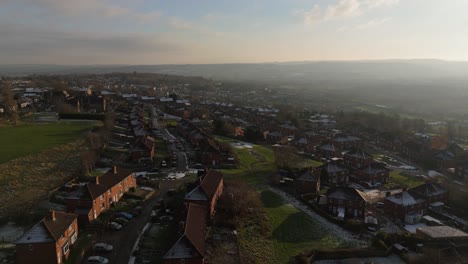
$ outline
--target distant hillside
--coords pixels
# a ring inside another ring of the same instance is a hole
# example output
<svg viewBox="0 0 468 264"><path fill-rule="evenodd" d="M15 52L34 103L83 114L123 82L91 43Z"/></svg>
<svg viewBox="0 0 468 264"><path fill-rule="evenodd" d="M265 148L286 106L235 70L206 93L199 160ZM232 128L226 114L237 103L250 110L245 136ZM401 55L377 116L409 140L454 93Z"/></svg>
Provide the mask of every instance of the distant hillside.
<svg viewBox="0 0 468 264"><path fill-rule="evenodd" d="M209 64L187 65L92 65L84 66L48 65L0 65L0 75L50 74L83 73L134 72L132 71L192 76L200 76L222 80L242 80L268 82L273 81L306 83L310 81L344 81L387 80L400 79L414 81L423 81L429 79L452 78L468 78L468 62L451 62L435 60L384 60L382 61L341 61L307 62L266 63L258 64Z"/></svg>

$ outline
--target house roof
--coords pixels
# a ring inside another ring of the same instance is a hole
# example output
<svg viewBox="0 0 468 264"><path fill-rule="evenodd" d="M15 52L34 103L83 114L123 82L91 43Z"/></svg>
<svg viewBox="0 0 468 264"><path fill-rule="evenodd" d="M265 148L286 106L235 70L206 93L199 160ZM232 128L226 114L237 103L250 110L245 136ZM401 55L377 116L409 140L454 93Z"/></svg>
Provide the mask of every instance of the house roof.
<svg viewBox="0 0 468 264"><path fill-rule="evenodd" d="M206 207L191 203L189 205L184 232L184 233L179 239L168 251L163 257L163 259L183 259L196 258L203 257L205 253L206 219L207 212Z"/></svg>
<svg viewBox="0 0 468 264"><path fill-rule="evenodd" d="M210 199L214 196L219 185L223 178L223 174L217 171L213 170L209 170L202 181L200 185L201 188Z"/></svg>
<svg viewBox="0 0 468 264"><path fill-rule="evenodd" d="M348 187L334 187L336 188L332 188L327 191L327 197L330 198L342 200L353 201L366 201L367 199L365 193L362 192L356 189Z"/></svg>
<svg viewBox="0 0 468 264"><path fill-rule="evenodd" d="M406 191L404 191L404 192L393 195L386 198L386 200L388 200L396 204L402 205L404 206L413 205L424 201L425 200L416 195L410 193Z"/></svg>
<svg viewBox="0 0 468 264"><path fill-rule="evenodd" d="M350 142L362 140L360 138L353 136L339 136L335 138L334 141L339 142Z"/></svg>
<svg viewBox="0 0 468 264"><path fill-rule="evenodd" d="M297 180L304 181L311 181L315 182L319 180L320 176L315 174L310 171L305 171L301 176L297 178Z"/></svg>
<svg viewBox="0 0 468 264"><path fill-rule="evenodd" d="M206 207L190 203L188 211L185 228L185 235L194 246L201 255L204 255L205 247L205 236L206 220L207 212Z"/></svg>
<svg viewBox="0 0 468 264"><path fill-rule="evenodd" d="M325 171L328 173L335 173L343 171L347 171L345 170L347 169L333 162L329 162L328 164L324 165Z"/></svg>
<svg viewBox="0 0 468 264"><path fill-rule="evenodd" d="M126 169L119 167L115 167L115 174L114 171L114 167L107 172L98 177L99 183L87 183L87 189L92 199L99 197L100 195L119 183L126 178L132 175L132 172Z"/></svg>
<svg viewBox="0 0 468 264"><path fill-rule="evenodd" d="M347 152L344 157L349 156L360 159L367 159L372 158L372 156L366 152L361 150L352 150L354 151Z"/></svg>
<svg viewBox="0 0 468 264"><path fill-rule="evenodd" d="M55 211L47 216L35 225L16 241L16 245L17 244L42 243L55 242L59 240L63 235L67 229L73 222L77 217L75 214L72 214L63 212ZM55 214L55 219L56 220L52 219L52 214Z"/></svg>

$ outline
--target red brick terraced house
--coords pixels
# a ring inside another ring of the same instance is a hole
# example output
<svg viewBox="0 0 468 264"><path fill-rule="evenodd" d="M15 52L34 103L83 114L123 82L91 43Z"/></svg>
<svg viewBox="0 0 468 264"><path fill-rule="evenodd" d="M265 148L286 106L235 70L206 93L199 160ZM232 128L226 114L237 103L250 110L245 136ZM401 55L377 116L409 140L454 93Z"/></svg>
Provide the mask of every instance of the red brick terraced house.
<svg viewBox="0 0 468 264"><path fill-rule="evenodd" d="M110 208L112 204L118 202L123 196L127 192L133 188L137 188L136 180L131 171L115 166L111 170L96 178L95 182L88 183L82 188L70 194L66 199L67 211L78 214L81 223L86 223L97 219L100 214Z"/></svg>
<svg viewBox="0 0 468 264"><path fill-rule="evenodd" d="M203 206L192 203L188 204L188 210L184 228L184 233L163 257L163 264L179 264L183 263L188 264L204 264L206 231L207 213L207 208Z"/></svg>
<svg viewBox="0 0 468 264"><path fill-rule="evenodd" d="M69 256L71 247L76 241L78 233L77 215L56 211L52 211L51 213L35 225L16 241L16 264L37 264L41 263L54 264L62 264Z"/></svg>
<svg viewBox="0 0 468 264"><path fill-rule="evenodd" d="M200 204L198 205L206 206L208 210L210 220L214 215L216 204L223 191L223 174L217 171L210 169L202 179L200 185L195 188L185 196L185 202L187 206L191 203Z"/></svg>

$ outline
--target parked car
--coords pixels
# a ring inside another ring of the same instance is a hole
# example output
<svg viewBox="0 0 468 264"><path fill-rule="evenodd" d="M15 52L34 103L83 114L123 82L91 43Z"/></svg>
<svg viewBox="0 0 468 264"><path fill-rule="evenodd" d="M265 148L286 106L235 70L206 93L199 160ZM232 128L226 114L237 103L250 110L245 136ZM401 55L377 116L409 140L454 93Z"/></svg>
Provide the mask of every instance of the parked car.
<svg viewBox="0 0 468 264"><path fill-rule="evenodd" d="M92 264L90 263L97 264L95 263L100 264L105 264L109 263L109 260L108 259L101 256L91 256L87 259L87 263Z"/></svg>
<svg viewBox="0 0 468 264"><path fill-rule="evenodd" d="M131 212L132 215L135 216L141 215L143 211L143 207L142 206L138 206L134 208Z"/></svg>
<svg viewBox="0 0 468 264"><path fill-rule="evenodd" d="M169 224L173 219L173 217L165 215L163 217L162 215L159 219L160 222L165 224Z"/></svg>
<svg viewBox="0 0 468 264"><path fill-rule="evenodd" d="M130 220L134 217L130 214L125 212L119 212L117 213L113 216L117 218L119 217L126 218L124 219Z"/></svg>
<svg viewBox="0 0 468 264"><path fill-rule="evenodd" d="M113 250L113 246L105 243L96 243L95 245L94 243L93 249L94 251L99 252L109 252Z"/></svg>
<svg viewBox="0 0 468 264"><path fill-rule="evenodd" d="M123 227L122 225L116 222L110 222L109 225L111 229L117 231L122 229Z"/></svg>
<svg viewBox="0 0 468 264"><path fill-rule="evenodd" d="M119 218L115 218L113 221L121 225L125 225L128 224L129 221L126 219L122 217L117 217Z"/></svg>

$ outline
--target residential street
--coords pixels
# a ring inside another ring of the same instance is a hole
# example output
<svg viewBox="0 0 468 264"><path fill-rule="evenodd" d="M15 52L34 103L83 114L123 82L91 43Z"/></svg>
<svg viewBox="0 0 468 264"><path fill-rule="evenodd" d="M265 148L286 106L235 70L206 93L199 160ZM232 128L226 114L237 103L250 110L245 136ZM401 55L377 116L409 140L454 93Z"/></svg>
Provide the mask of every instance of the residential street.
<svg viewBox="0 0 468 264"><path fill-rule="evenodd" d="M144 205L142 214L129 221L129 222L121 231L103 230L102 234L98 238L96 242L103 242L112 245L114 248L112 252L108 253L98 253L95 255L100 255L109 259L109 263L122 264L127 264L131 255L135 242L145 225L148 223L153 206L157 203L157 201L160 196L159 195L153 197L147 201ZM87 256L83 262L86 263Z"/></svg>

